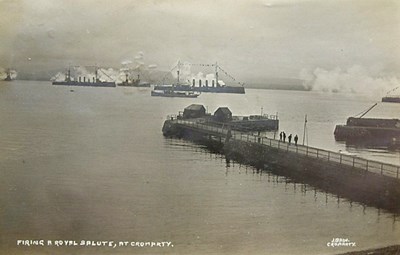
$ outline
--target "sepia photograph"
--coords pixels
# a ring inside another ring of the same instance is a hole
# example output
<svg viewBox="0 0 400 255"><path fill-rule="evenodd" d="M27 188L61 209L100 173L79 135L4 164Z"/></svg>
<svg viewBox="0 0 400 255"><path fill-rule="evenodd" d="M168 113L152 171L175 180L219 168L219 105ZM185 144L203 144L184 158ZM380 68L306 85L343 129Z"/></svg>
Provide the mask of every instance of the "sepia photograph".
<svg viewBox="0 0 400 255"><path fill-rule="evenodd" d="M101 0L0 0L0 254L15 255L154 255L233 255L400 255L400 0Z"/></svg>

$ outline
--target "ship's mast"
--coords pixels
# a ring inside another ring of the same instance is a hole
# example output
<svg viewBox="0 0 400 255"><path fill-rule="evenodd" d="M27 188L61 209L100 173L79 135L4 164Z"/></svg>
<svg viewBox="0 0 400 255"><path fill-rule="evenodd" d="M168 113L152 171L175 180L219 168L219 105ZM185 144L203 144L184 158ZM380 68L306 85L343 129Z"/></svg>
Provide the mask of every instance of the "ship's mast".
<svg viewBox="0 0 400 255"><path fill-rule="evenodd" d="M179 86L180 80L180 61L178 61L178 65L177 76L177 83Z"/></svg>
<svg viewBox="0 0 400 255"><path fill-rule="evenodd" d="M359 118L362 118L364 116L370 111L378 104L376 103L372 106L362 114Z"/></svg>
<svg viewBox="0 0 400 255"><path fill-rule="evenodd" d="M219 87L218 78L218 65L216 61L215 65L215 69L216 83L216 87Z"/></svg>
<svg viewBox="0 0 400 255"><path fill-rule="evenodd" d="M99 82L98 75L98 69L96 64L95 67L95 81L98 82Z"/></svg>
<svg viewBox="0 0 400 255"><path fill-rule="evenodd" d="M69 65L66 76L66 81L68 82L72 81L71 80L70 76L71 78L71 72L70 67Z"/></svg>

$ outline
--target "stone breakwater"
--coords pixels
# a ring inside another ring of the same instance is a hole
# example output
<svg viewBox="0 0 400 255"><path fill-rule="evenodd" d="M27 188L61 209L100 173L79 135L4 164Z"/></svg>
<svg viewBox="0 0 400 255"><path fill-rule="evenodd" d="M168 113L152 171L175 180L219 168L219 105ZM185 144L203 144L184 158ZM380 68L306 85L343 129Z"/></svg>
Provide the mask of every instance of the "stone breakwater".
<svg viewBox="0 0 400 255"><path fill-rule="evenodd" d="M184 126L175 124L173 121L165 121L163 128L163 134L168 137L175 137L187 139L206 145L213 151L217 151L225 155L228 160L233 160L240 163L253 166L259 169L265 169L277 175L285 176L295 182L311 185L317 189L334 194L352 201L375 207L380 208L392 213L400 213L400 180L398 179L386 176L330 161L325 161L321 159L309 157L289 151L282 150L264 145L259 143L226 138L222 135L220 136L197 131Z"/></svg>
<svg viewBox="0 0 400 255"><path fill-rule="evenodd" d="M251 165L260 169L266 169L275 174L285 176L296 182L308 184L318 189L349 199L349 200L384 209L394 213L400 213L400 183L398 179L388 177L342 165L331 162L308 158L291 152L283 152L273 148L269 148L260 144L233 140L229 140L224 144L222 152L226 155L227 159L231 159L243 164Z"/></svg>

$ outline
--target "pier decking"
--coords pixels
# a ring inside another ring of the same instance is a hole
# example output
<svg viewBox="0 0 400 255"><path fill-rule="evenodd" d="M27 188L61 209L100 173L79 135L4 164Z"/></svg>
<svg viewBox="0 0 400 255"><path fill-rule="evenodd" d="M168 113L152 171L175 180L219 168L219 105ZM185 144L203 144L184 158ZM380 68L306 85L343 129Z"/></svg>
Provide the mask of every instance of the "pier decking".
<svg viewBox="0 0 400 255"><path fill-rule="evenodd" d="M242 132L230 130L226 128L222 128L211 126L194 121L182 120L177 119L172 121L177 125L209 135L226 139L229 132L230 132L230 139L234 139L239 141L262 144L267 147L274 148L282 152L294 153L302 157L305 157L347 166L361 170L386 176L399 179L400 166L366 159L355 156L345 154L297 144L285 142L274 139L248 134Z"/></svg>

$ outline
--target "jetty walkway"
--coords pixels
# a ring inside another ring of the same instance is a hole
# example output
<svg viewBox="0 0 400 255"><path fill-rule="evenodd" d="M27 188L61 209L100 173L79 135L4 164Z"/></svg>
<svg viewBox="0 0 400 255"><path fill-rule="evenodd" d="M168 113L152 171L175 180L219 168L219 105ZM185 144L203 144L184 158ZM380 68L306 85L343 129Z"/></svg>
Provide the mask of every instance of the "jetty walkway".
<svg viewBox="0 0 400 255"><path fill-rule="evenodd" d="M220 140L222 139L226 140L231 139L248 143L253 143L260 144L267 147L272 148L284 153L296 154L300 157L308 158L316 160L324 161L331 165L336 164L349 167L356 169L389 177L399 179L400 166L362 158L359 157L331 151L297 144L285 142L273 139L232 130L228 128L212 126L207 124L191 120L173 119L168 119L174 124L183 128L192 130L205 135L211 136Z"/></svg>

